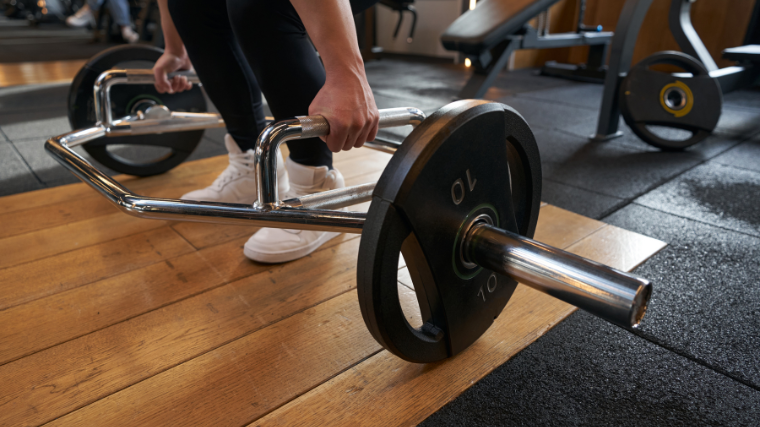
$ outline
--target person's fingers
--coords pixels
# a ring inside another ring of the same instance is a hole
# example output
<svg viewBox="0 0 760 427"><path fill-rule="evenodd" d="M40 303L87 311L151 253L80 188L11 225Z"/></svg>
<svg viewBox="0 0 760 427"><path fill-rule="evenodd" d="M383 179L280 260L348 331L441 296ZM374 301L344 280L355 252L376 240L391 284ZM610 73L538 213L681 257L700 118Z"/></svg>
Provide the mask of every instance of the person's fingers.
<svg viewBox="0 0 760 427"><path fill-rule="evenodd" d="M167 78L167 74L162 67L157 66L153 69L155 82L154 85L158 93L165 93L171 91L171 84Z"/></svg>
<svg viewBox="0 0 760 427"><path fill-rule="evenodd" d="M175 76L170 80L172 92L178 92L181 84L181 82L179 78Z"/></svg>
<svg viewBox="0 0 760 427"><path fill-rule="evenodd" d="M181 77L182 84L181 91L184 91L189 90L192 88L192 84L185 75Z"/></svg>
<svg viewBox="0 0 760 427"><path fill-rule="evenodd" d="M371 122L369 122L365 124L365 125L361 130L359 134L359 135L354 142L353 147L358 148L365 144L364 143L368 141L368 137L371 126Z"/></svg>
<svg viewBox="0 0 760 427"><path fill-rule="evenodd" d="M373 112L373 118L366 139L366 141L372 141L376 139L377 133L379 129L379 113L376 111Z"/></svg>
<svg viewBox="0 0 760 427"><path fill-rule="evenodd" d="M356 148L363 146L365 142L369 141L373 141L376 137L378 131L379 121L379 113L376 109L370 111L369 115L369 119L365 126L365 129L361 139L357 141Z"/></svg>
<svg viewBox="0 0 760 427"><path fill-rule="evenodd" d="M354 142L354 138L353 136L349 134L344 142L344 144L342 148L342 151L348 151L352 149L354 145L353 140Z"/></svg>
<svg viewBox="0 0 760 427"><path fill-rule="evenodd" d="M175 93L177 92L181 92L187 89L187 80L185 76L174 76L172 79L172 88Z"/></svg>
<svg viewBox="0 0 760 427"><path fill-rule="evenodd" d="M330 132L326 138L326 142L328 147L332 152L336 153L342 150L345 144L348 134L348 127L338 119L334 119L332 120L328 120L328 123L330 123Z"/></svg>
<svg viewBox="0 0 760 427"><path fill-rule="evenodd" d="M347 151L354 147L363 136L363 123L354 121L350 126L347 137L342 150Z"/></svg>

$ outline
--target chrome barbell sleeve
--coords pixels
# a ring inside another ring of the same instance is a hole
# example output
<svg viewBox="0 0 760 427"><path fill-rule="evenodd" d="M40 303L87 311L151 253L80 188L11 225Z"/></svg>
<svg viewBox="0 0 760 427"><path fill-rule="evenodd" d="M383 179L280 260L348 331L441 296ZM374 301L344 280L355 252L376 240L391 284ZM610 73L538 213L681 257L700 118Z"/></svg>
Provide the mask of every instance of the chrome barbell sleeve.
<svg viewBox="0 0 760 427"><path fill-rule="evenodd" d="M637 326L645 314L652 287L648 280L581 257L484 223L477 223L470 228L465 237L464 246L465 258L480 266L498 273L507 275L524 284L587 311L612 323L627 328Z"/></svg>

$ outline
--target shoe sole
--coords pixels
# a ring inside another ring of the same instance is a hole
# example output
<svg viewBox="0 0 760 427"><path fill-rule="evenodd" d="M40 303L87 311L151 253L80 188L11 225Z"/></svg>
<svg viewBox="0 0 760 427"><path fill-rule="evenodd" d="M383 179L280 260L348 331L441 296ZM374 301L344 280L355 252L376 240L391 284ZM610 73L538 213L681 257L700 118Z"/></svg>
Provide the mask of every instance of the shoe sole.
<svg viewBox="0 0 760 427"><path fill-rule="evenodd" d="M244 247L244 255L251 260L262 263L273 264L282 263L299 259L308 255L325 243L341 234L338 232L324 232L318 239L306 246L293 250L271 253L261 252L252 250L245 246Z"/></svg>

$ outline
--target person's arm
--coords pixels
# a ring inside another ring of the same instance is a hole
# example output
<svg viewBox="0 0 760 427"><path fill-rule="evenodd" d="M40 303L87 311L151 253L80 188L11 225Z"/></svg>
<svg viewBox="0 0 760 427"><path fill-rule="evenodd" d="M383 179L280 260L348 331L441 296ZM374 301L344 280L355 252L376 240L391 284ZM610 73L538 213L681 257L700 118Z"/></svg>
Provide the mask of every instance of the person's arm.
<svg viewBox="0 0 760 427"><path fill-rule="evenodd" d="M161 21L165 44L165 49L163 54L157 61L153 68L156 90L160 93L170 93L179 92L190 89L193 85L184 77L179 77L175 76L171 81L167 78L167 74L179 70L190 70L192 66L183 43L178 33L170 15L168 8L167 0L157 0L159 8Z"/></svg>
<svg viewBox="0 0 760 427"><path fill-rule="evenodd" d="M330 124L330 134L324 139L331 151L336 152L362 146L364 142L374 140L377 132L379 115L372 92L366 78L363 61L360 53L350 4L348 0L291 0L306 29L321 57L326 71L326 82L309 107L309 115L323 115Z"/></svg>

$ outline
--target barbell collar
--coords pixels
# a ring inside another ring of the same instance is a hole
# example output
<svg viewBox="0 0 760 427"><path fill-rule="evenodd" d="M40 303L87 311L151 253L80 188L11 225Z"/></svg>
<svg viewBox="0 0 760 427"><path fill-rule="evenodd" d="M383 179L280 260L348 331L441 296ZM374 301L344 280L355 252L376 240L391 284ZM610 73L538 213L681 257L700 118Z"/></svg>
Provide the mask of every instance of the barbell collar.
<svg viewBox="0 0 760 427"><path fill-rule="evenodd" d="M648 280L601 264L484 223L477 223L471 227L465 238L464 253L466 258L480 266L498 273L507 275L522 283L577 307L617 325L627 328L636 327L644 316L651 293L652 285Z"/></svg>

